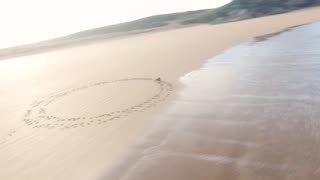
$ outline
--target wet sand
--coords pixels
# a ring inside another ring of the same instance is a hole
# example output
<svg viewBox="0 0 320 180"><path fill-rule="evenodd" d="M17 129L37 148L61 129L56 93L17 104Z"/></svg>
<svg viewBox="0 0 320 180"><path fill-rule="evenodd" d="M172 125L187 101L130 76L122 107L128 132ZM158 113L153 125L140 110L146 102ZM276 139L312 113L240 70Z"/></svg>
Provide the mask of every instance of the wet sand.
<svg viewBox="0 0 320 180"><path fill-rule="evenodd" d="M183 87L178 80L183 75L197 68L209 58L232 46L256 36L277 32L289 27L312 22L320 20L320 8L315 8L302 11L239 22L213 26L203 26L139 35L117 40L101 42L85 46L70 48L48 53L0 61L0 78L1 86L0 113L1 117L0 130L0 179L78 179L98 179L105 176L115 164L118 164L124 155L131 151L130 146L145 134L156 117L169 107L176 97L175 94ZM216 85L227 88L230 81L216 81ZM170 122L179 122L181 117L172 116ZM199 108L198 116L206 116L200 112L207 109ZM164 80L158 83L152 79L160 77ZM222 89L217 89L213 94L219 94ZM233 150L226 149L225 154ZM193 97L196 98L198 94L194 93ZM182 136L180 141L186 141ZM215 74L222 78L222 74ZM128 172L128 179L132 174ZM210 139L212 134L207 134ZM238 135L235 131L234 136Z"/></svg>
<svg viewBox="0 0 320 180"><path fill-rule="evenodd" d="M320 128L319 124L320 110L320 97L319 93L320 83L320 23L300 27L273 37L265 41L252 41L235 47L212 59L200 69L184 76L181 80L185 88L178 93L178 97L171 103L170 107L159 116L153 130L146 136L142 142L134 147L131 153L113 173L106 175L103 179L140 180L195 180L207 180L211 179L228 180L254 180L258 179L271 180L286 180L301 179L316 180L320 178L320 138Z"/></svg>

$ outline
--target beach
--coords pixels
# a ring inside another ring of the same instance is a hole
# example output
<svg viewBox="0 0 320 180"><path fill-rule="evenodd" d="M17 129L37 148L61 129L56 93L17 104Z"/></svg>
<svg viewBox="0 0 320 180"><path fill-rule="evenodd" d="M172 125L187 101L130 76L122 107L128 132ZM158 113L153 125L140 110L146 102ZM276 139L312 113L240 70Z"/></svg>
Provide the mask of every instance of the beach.
<svg viewBox="0 0 320 180"><path fill-rule="evenodd" d="M180 81L181 77L192 71L200 68L207 60L240 43L250 41L257 37L282 31L291 27L312 23L320 20L320 8L311 8L289 13L224 24L216 25L201 25L187 28L142 34L63 49L39 54L0 61L0 77L2 84L0 91L2 96L0 106L1 121L0 132L0 179L75 179L80 180L105 178L133 151L136 143L141 141L145 134L149 134L160 116L172 106L184 86ZM130 174L124 178L141 179L141 173L134 177ZM178 121L182 117L169 116L172 122ZM223 87L227 85L217 79L216 83ZM223 88L213 91L218 94L223 92ZM250 164L251 167L259 167L259 164ZM115 170L116 175L111 177L119 177L119 173ZM187 141L183 137L180 141ZM198 128L204 128L205 124ZM178 161L177 165L184 161Z"/></svg>

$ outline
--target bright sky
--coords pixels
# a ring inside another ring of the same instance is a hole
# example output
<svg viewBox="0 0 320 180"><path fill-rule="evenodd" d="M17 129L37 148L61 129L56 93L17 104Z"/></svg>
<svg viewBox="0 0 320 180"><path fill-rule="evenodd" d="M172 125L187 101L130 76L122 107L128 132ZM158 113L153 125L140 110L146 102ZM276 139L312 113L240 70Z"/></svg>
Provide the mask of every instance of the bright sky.
<svg viewBox="0 0 320 180"><path fill-rule="evenodd" d="M60 36L84 30L132 20L152 15L201 9L218 7L231 1L232 0L1 0L0 15L0 48L35 42Z"/></svg>

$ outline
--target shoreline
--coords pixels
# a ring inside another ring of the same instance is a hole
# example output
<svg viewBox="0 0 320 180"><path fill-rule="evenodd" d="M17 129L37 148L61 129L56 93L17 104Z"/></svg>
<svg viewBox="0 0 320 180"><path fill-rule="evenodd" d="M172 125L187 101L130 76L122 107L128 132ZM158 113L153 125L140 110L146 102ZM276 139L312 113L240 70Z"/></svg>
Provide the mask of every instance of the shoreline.
<svg viewBox="0 0 320 180"><path fill-rule="evenodd" d="M182 79L187 88L180 91L173 104L157 118L156 122L147 134L134 146L130 148L130 152L120 161L119 165L108 171L100 179L138 180L159 179L168 179L172 180L181 179L199 179L203 180L212 179L284 179L294 177L298 177L302 179L319 179L318 162L308 157L315 157L318 152L311 150L317 147L318 136L314 136L309 128L302 128L317 122L319 112L316 105L319 101L319 95L310 89L316 89L317 76L319 68L318 64L319 34L320 22L304 26L274 37L264 42L243 43L226 51L220 55L211 58L205 66ZM309 152L307 157L302 152ZM306 88L310 85L314 88ZM301 148L297 147L302 144ZM295 171L298 167L299 171Z"/></svg>
<svg viewBox="0 0 320 180"><path fill-rule="evenodd" d="M86 128L62 132L58 130L54 132L42 130L35 137L33 131L26 130L25 134L18 134L14 144L9 144L4 148L0 149L1 164L4 168L0 176L4 178L21 179L27 175L31 179L41 179L48 177L55 179L95 179L109 169L131 149L129 149L148 129L153 122L153 118L160 114L176 96L177 88L181 88L179 78L192 71L199 68L211 58L219 54L227 49L256 37L279 32L287 28L303 24L315 22L320 20L320 8L312 8L312 9L224 24L214 25L205 25L137 35L110 41L105 41L33 55L23 57L19 57L4 61L0 61L0 73L1 81L4 82L3 97L9 97L0 101L5 106L0 112L4 120L0 129L1 134L13 128L15 123L21 123L21 117L31 102L54 92L58 92L62 89L67 89L81 86L90 82L98 82L118 79L140 77L154 78L159 77L171 83L175 88L168 100L145 112L135 114L113 122L109 125ZM62 108L72 111L72 105L77 106L78 96L70 96L70 104L57 106L51 110L57 112ZM107 89L99 89L95 91L91 90L86 91L88 98L92 95L104 95ZM122 102L126 105L146 97L145 93L130 97L132 101ZM112 91L120 97L128 93L117 94L120 89L116 85ZM94 110L101 107L84 105L80 107L90 111L90 107ZM134 84L125 84L124 88L129 91L135 88ZM142 92L149 92L149 85L141 85ZM33 156L24 156L27 146ZM77 172L86 170L87 174L81 174ZM46 159L50 148L50 158ZM110 104L117 101L113 100Z"/></svg>

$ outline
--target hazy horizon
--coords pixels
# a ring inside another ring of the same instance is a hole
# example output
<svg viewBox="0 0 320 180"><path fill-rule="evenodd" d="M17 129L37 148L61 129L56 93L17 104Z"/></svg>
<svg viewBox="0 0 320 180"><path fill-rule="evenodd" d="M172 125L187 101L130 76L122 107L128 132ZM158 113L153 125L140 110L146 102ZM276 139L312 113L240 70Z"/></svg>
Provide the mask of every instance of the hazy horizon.
<svg viewBox="0 0 320 180"><path fill-rule="evenodd" d="M195 2L183 2L175 0L167 1L145 0L138 0L134 1L124 0L113 1L109 0L84 0L80 1L72 0L58 0L54 1L44 0L30 0L27 2L15 0L4 0L2 8L0 12L0 18L2 25L0 32L0 48L5 48L45 40L70 34L81 31L109 25L116 24L154 15L203 9L214 8L221 6L232 0L222 0L218 1L206 0L198 0Z"/></svg>

